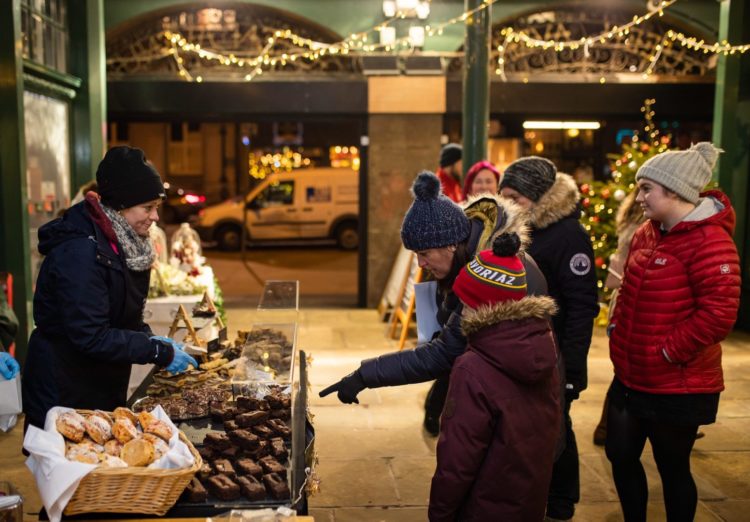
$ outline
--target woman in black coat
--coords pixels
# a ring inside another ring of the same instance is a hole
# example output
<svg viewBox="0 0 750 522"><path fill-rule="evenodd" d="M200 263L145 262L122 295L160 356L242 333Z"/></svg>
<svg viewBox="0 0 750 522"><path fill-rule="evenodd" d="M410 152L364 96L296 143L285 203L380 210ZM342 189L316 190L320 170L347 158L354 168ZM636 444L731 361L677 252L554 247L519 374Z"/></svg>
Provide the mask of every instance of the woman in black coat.
<svg viewBox="0 0 750 522"><path fill-rule="evenodd" d="M153 363L175 373L186 370L189 364L197 367L195 360L181 350L181 346L166 338L156 338L142 319L154 254L147 230L158 218L157 210L165 195L159 174L145 158L143 151L129 147L116 147L108 151L97 170L99 196L89 191L84 201L73 206L62 216L39 229L39 250L45 257L38 276L34 298L34 317L36 328L31 334L23 378L23 405L28 423L43 428L47 411L54 406L108 410L125 405L131 365Z"/></svg>
<svg viewBox="0 0 750 522"><path fill-rule="evenodd" d="M479 251L489 249L495 237L505 232L516 232L522 240L522 249L527 240L525 221L519 208L512 202L493 195L483 194L471 199L463 210L441 193L439 179L427 171L419 174L412 188L415 200L405 216L401 231L402 242L406 248L417 253L420 267L429 271L438 281L444 296L438 315L439 324L444 325L438 336L414 349L390 353L379 357L363 361L358 369L321 392L322 397L335 391L343 403L358 403L357 394L364 389L417 383L448 376L456 358L464 353L467 343L461 328L462 305L452 292L451 287L459 271ZM533 295L546 295L546 281L532 258L521 251L520 255L527 274L528 294Z"/></svg>

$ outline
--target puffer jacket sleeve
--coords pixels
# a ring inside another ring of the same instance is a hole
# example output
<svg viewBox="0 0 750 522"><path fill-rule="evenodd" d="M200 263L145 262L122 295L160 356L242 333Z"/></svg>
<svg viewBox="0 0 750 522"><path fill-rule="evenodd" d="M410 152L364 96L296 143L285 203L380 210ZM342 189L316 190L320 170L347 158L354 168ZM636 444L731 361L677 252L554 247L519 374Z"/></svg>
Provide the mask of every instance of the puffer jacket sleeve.
<svg viewBox="0 0 750 522"><path fill-rule="evenodd" d="M563 355L566 373L566 382L574 385L577 392L585 389L587 378L587 357L592 337L594 321L599 312L597 283L593 250L591 242L582 229L578 228L567 234L567 241L559 243L564 250L558 257L560 264L557 268L559 291L559 306L564 312L564 323L561 328L556 328L560 350ZM588 259L589 267L587 272L583 274L574 270L572 265L577 257L583 255ZM579 227L577 221L574 226Z"/></svg>
<svg viewBox="0 0 750 522"><path fill-rule="evenodd" d="M459 512L478 474L493 436L494 424L491 403L480 381L469 371L459 364L451 374L450 384L442 417L440 437L437 446L437 469L432 481L428 514L430 522L452 522L458 519Z"/></svg>
<svg viewBox="0 0 750 522"><path fill-rule="evenodd" d="M687 363L703 348L719 343L729 334L736 320L738 311L741 285L739 260L735 244L729 234L717 227L711 227L687 268L688 275L694 298L696 311L685 320L677 324L660 347L670 362L677 363Z"/></svg>
<svg viewBox="0 0 750 522"><path fill-rule="evenodd" d="M466 348L467 341L461 330L461 315L463 307L460 303L457 308L453 311L438 337L413 349L390 353L374 358L362 361L359 371L367 387L372 388L410 384L428 381L449 374L456 358L463 354Z"/></svg>
<svg viewBox="0 0 750 522"><path fill-rule="evenodd" d="M61 322L64 326L66 334L75 348L96 359L121 363L128 362L142 364L153 362L157 351L150 341L148 333L112 328L109 322L109 295L106 281L101 268L95 264L95 245L87 239L76 239L68 242L52 254L56 256L52 276L55 280L56 296Z"/></svg>

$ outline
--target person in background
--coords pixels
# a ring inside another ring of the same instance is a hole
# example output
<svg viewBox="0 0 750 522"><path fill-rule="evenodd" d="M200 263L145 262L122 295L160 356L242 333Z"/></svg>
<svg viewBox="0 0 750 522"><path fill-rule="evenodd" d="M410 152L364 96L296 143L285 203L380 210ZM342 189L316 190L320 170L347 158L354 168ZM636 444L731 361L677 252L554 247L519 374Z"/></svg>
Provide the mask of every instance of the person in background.
<svg viewBox="0 0 750 522"><path fill-rule="evenodd" d="M437 467L432 482L428 514L431 522L463 520L512 521L541 521L544 516L548 489L561 422L560 387L557 365L557 351L549 320L556 310L554 300L547 296L527 296L524 266L517 254L521 239L514 233L505 233L495 238L492 249L481 252L461 270L453 286L454 291L464 305L462 327L467 336L467 350L453 365L437 448Z"/></svg>
<svg viewBox="0 0 750 522"><path fill-rule="evenodd" d="M461 187L462 165L462 149L460 145L453 143L448 143L441 149L439 161L439 168L436 173L441 185L443 194L451 200L456 203L463 201L463 196Z"/></svg>
<svg viewBox="0 0 750 522"><path fill-rule="evenodd" d="M0 287L0 376L7 380L14 378L21 371L18 363L8 351L16 336L18 329L18 322L17 317L8 303L4 292Z"/></svg>
<svg viewBox="0 0 750 522"><path fill-rule="evenodd" d="M481 161L474 164L468 171L466 175L463 190L464 199L468 199L470 196L482 193L497 194L499 184L500 174L496 168L488 161Z"/></svg>
<svg viewBox="0 0 750 522"><path fill-rule="evenodd" d="M39 252L45 256L37 281L34 297L34 318L36 326L31 335L22 383L24 411L27 423L43 428L47 411L54 406L110 411L125 404L131 365L153 363L174 373L186 370L190 364L197 368L196 361L181 350L181 345L167 338L156 337L142 319L154 255L147 229L158 219L158 208L165 195L160 175L146 159L143 150L122 146L110 149L100 163L96 174L99 196L91 191L83 201L70 208L64 215L39 229Z"/></svg>
<svg viewBox="0 0 750 522"><path fill-rule="evenodd" d="M735 228L735 213L727 196L719 190L701 191L710 180L720 150L707 142L701 142L683 151L664 152L647 160L636 173L639 192L636 199L648 220L636 232L632 240L617 304L610 328L610 355L616 375L610 387L605 450L609 460L625 521L646 521L648 493L646 474L640 459L646 440L650 443L661 480L668 521L694 520L697 503L697 489L690 470L690 457L699 425L715 423L720 393L724 389L720 343L730 332L737 317L741 286L739 258L732 236Z"/></svg>
<svg viewBox="0 0 750 522"><path fill-rule="evenodd" d="M547 517L552 520L566 520L572 518L580 495L578 451L570 413L571 404L587 386L587 358L592 336L594 321L599 312L597 282L593 262L593 247L589 236L580 224L579 193L576 183L571 176L558 172L554 164L546 158L530 156L515 161L506 168L500 183L501 196L509 198L527 210L531 229L531 240L528 251L543 273L549 286L549 294L557 303L560 311L552 318L553 328L564 365L564 413L565 447L554 465L548 500Z"/></svg>

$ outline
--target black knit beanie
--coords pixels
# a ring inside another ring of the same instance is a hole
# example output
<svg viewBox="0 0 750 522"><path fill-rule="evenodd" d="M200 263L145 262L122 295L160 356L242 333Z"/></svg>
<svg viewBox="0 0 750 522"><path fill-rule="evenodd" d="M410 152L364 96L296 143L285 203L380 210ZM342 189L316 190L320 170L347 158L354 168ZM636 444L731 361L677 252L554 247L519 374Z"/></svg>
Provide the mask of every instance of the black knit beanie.
<svg viewBox="0 0 750 522"><path fill-rule="evenodd" d="M156 170L146 159L144 153L141 149L125 146L118 146L110 149L99 164L96 175L98 190L102 203L116 210L120 210L158 199L162 199L166 197L163 184L159 174Z"/></svg>
<svg viewBox="0 0 750 522"><path fill-rule="evenodd" d="M441 168L452 165L462 159L462 147L455 143L449 143L444 146L441 150L439 164Z"/></svg>
<svg viewBox="0 0 750 522"><path fill-rule="evenodd" d="M545 158L534 156L530 156L521 158L508 165L502 176L500 184L500 189L507 187L515 190L522 195L535 202L539 200L553 185L555 181L557 170L553 162Z"/></svg>
<svg viewBox="0 0 750 522"><path fill-rule="evenodd" d="M460 206L442 194L440 181L431 171L421 171L412 185L412 192L414 199L403 220L401 231L401 238L405 248L414 251L418 251L458 244L467 239L470 233L470 223Z"/></svg>

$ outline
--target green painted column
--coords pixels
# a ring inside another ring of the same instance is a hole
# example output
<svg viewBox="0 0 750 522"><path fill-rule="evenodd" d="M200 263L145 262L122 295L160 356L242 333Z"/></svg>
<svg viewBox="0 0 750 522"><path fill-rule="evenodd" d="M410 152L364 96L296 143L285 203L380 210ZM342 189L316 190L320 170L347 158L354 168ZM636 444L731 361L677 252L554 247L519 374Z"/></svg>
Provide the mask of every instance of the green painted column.
<svg viewBox="0 0 750 522"><path fill-rule="evenodd" d="M737 325L750 330L750 231L748 206L750 187L747 180L750 175L750 80L750 55L720 55L717 67L713 130L713 141L726 152L719 156L715 177L722 190L730 196L737 216L735 237L742 264L742 304ZM750 0L721 0L719 41L728 41L732 44L746 43L750 38Z"/></svg>
<svg viewBox="0 0 750 522"><path fill-rule="evenodd" d="M463 79L463 104L462 125L463 147L463 167L465 171L476 162L486 158L487 148L489 116L489 56L491 20L491 6L488 5L485 9L481 9L466 19L465 52ZM475 9L483 4L483 0L465 0L465 12Z"/></svg>
<svg viewBox="0 0 750 522"><path fill-rule="evenodd" d="M24 129L23 64L20 22L20 0L0 2L0 137L0 253L0 270L12 273L14 280L13 290L14 310L20 322L20 327L16 342L16 355L20 362L25 359L28 337L32 327L32 290L29 251L27 200Z"/></svg>
<svg viewBox="0 0 750 522"><path fill-rule="evenodd" d="M87 0L83 2L69 2L70 58L70 73L82 80L81 88L72 104L72 114L71 139L74 146L71 155L72 163L71 196L75 194L80 186L94 178L97 166L103 155L106 144L106 73L104 19L103 0Z"/></svg>

